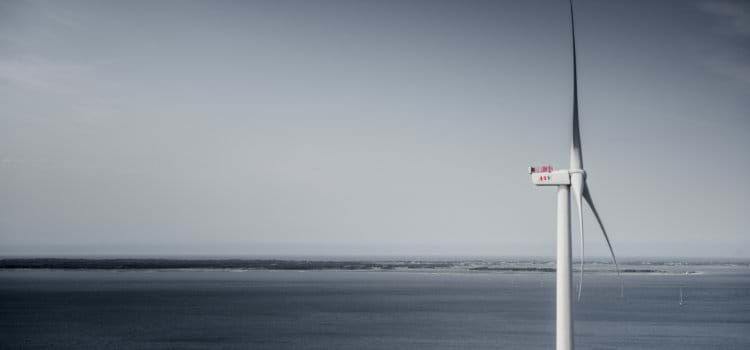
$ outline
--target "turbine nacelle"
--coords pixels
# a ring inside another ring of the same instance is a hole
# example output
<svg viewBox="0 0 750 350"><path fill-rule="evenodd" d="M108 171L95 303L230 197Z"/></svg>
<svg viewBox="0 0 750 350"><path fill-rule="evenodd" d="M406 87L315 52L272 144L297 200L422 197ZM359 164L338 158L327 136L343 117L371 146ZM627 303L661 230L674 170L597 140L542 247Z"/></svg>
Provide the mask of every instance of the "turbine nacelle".
<svg viewBox="0 0 750 350"><path fill-rule="evenodd" d="M576 176L576 174L582 174L583 178L585 178L585 171L581 169L572 169L552 170L551 167L546 166L542 167L529 167L529 172L533 184L539 186L548 186L571 185L571 176ZM538 171L539 169L548 171Z"/></svg>

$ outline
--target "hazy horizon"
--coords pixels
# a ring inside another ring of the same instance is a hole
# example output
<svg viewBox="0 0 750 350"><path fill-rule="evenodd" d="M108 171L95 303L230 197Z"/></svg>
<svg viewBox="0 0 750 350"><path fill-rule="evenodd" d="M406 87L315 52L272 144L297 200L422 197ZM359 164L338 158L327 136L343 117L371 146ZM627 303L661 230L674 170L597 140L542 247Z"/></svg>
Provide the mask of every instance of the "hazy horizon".
<svg viewBox="0 0 750 350"><path fill-rule="evenodd" d="M525 168L536 164L567 168L572 108L570 30L568 1L364 1L360 0L158 1L0 1L0 236L0 256L19 254L130 255L350 255L555 256L555 189L533 187ZM738 1L583 1L575 1L582 142L587 180L618 257L750 257L750 181L750 40L750 3ZM607 257L608 251L590 212L585 210L587 255Z"/></svg>
<svg viewBox="0 0 750 350"><path fill-rule="evenodd" d="M481 250L474 247L461 247L457 249L450 247L428 247L428 249L405 245L398 245L398 249L389 251L388 246L371 247L344 245L316 246L307 244L295 245L279 245L267 244L250 247L235 247L212 245L176 246L143 244L137 245L96 246L92 245L68 246L55 245L11 246L0 253L0 258L98 258L177 258L198 259L202 258L272 259L290 260L309 259L335 259L371 260L384 259L460 259L542 259L555 261L555 250L538 249L542 254L501 254L499 248ZM654 261L659 259L693 261L709 260L726 261L750 261L750 257L722 255L669 255L652 249L657 254L624 255L618 253L617 258L620 263L641 260ZM595 255L587 254L584 261L590 262L594 261L612 263L612 256L600 254ZM580 256L574 254L573 262L580 261Z"/></svg>

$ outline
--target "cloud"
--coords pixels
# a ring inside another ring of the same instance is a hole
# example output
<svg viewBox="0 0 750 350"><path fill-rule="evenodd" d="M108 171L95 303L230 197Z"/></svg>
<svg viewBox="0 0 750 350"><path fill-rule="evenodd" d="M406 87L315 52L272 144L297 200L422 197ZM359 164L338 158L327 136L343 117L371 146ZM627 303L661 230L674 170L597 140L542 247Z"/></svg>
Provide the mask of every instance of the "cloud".
<svg viewBox="0 0 750 350"><path fill-rule="evenodd" d="M88 68L81 65L59 63L53 62L32 56L28 56L23 58L5 59L0 59L0 81L5 81L23 88L41 92L69 95L78 93L77 88L84 79Z"/></svg>
<svg viewBox="0 0 750 350"><path fill-rule="evenodd" d="M16 5L24 9L23 10L28 11L39 17L46 23L55 24L55 25L70 29L83 29L83 16L78 12L71 10L71 5L57 1L43 0L28 0Z"/></svg>
<svg viewBox="0 0 750 350"><path fill-rule="evenodd" d="M13 58L0 59L0 84L7 84L19 93L31 95L55 105L59 112L63 113L67 112L76 122L81 123L108 117L120 111L113 103L113 99L103 92L96 76L94 66L79 64L62 63L34 56L26 56Z"/></svg>
<svg viewBox="0 0 750 350"><path fill-rule="evenodd" d="M743 81L750 84L750 64L733 56L721 56L715 55L707 58L704 63L708 68L717 73Z"/></svg>
<svg viewBox="0 0 750 350"><path fill-rule="evenodd" d="M746 87L750 87L750 64L735 56L739 55L718 55L714 53L705 54L703 61L703 66L710 71L722 76L738 81L746 85Z"/></svg>
<svg viewBox="0 0 750 350"><path fill-rule="evenodd" d="M44 0L28 0L5 4L0 10L6 12L0 18L4 22L0 29L0 44L7 47L0 57L0 81L37 92L70 93L78 83L82 82L88 68L82 65L66 63L57 59L50 59L48 47L68 44L64 41L71 33L82 30L81 16L58 3Z"/></svg>
<svg viewBox="0 0 750 350"><path fill-rule="evenodd" d="M722 17L728 22L722 22L721 24L727 34L750 36L750 5L746 3L714 2L710 2L706 3L700 3L699 8L705 12L717 16Z"/></svg>
<svg viewBox="0 0 750 350"><path fill-rule="evenodd" d="M701 50L704 66L711 71L720 75L729 77L750 86L750 2L705 2L698 5L699 10L713 17L714 23L714 31L720 35L709 38L705 38L705 42L711 43L707 46L703 46Z"/></svg>

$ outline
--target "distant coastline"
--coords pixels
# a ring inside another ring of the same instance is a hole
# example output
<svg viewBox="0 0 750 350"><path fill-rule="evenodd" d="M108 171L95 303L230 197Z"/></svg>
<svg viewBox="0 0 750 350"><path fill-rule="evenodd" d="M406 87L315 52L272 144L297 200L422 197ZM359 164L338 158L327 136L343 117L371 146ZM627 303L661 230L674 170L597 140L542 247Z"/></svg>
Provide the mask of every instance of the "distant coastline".
<svg viewBox="0 0 750 350"><path fill-rule="evenodd" d="M186 259L164 258L0 258L0 269L48 269L71 270L167 270L190 269L221 270L295 270L302 271L317 270L418 271L473 272L527 272L552 273L556 270L553 261L510 261L458 260L433 261L429 260L348 260L344 261L334 260L294 260L272 259ZM672 273L689 274L697 272L683 269L688 264L656 262L643 262L635 264L631 263L621 267L621 273L650 273L663 274ZM594 261L587 264L587 272L614 272L614 265Z"/></svg>

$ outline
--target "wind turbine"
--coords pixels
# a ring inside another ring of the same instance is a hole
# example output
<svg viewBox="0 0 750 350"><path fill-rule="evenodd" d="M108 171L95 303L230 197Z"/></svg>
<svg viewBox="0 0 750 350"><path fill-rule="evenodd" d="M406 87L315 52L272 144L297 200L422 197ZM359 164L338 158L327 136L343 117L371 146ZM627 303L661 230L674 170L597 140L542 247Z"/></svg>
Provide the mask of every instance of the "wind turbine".
<svg viewBox="0 0 750 350"><path fill-rule="evenodd" d="M595 206L589 189L586 183L586 173L583 166L579 121L576 54L573 9L572 0L570 0L571 31L572 35L573 81L572 141L570 151L570 164L569 169L554 171L551 166L533 167L529 168L533 184L539 186L557 186L558 191L557 202L557 247L556 292L556 350L570 350L574 349L572 309L572 274L570 210L570 196L571 188L578 210L578 217L580 232L581 265L578 292L578 299L580 300L583 276L584 258L584 244L582 206L584 200L592 211L601 229L614 262L619 278L620 270L610 240Z"/></svg>

